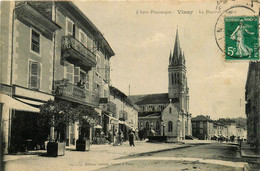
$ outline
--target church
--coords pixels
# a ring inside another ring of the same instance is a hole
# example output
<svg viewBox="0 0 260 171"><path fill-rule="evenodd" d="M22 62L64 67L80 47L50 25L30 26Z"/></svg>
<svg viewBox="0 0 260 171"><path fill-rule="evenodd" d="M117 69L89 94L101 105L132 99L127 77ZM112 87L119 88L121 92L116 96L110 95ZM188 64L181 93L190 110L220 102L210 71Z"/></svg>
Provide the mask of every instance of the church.
<svg viewBox="0 0 260 171"><path fill-rule="evenodd" d="M177 29L173 52L170 52L169 60L168 73L168 93L155 94L137 95L130 96L130 100L134 103L138 105L140 108L138 115L138 128L139 132L143 132L144 134L142 138L146 138L150 132L156 135L167 136L167 139L174 140L180 140L185 139L185 136L191 135L191 115L189 112L189 90L187 81L186 70L185 58L184 53L181 48Z"/></svg>

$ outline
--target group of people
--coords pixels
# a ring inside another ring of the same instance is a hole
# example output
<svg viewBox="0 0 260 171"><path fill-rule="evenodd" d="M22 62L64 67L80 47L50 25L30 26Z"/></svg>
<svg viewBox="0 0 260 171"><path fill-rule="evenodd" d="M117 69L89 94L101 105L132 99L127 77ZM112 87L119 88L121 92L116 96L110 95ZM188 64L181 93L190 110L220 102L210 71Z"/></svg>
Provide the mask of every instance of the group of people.
<svg viewBox="0 0 260 171"><path fill-rule="evenodd" d="M115 130L112 135L112 131L108 131L108 136L107 136L109 144L113 144L115 146L121 145L123 144L124 136L123 132L120 129L119 131ZM129 137L129 145L131 146L135 146L134 143L135 134L134 133L132 130L130 130L128 135Z"/></svg>

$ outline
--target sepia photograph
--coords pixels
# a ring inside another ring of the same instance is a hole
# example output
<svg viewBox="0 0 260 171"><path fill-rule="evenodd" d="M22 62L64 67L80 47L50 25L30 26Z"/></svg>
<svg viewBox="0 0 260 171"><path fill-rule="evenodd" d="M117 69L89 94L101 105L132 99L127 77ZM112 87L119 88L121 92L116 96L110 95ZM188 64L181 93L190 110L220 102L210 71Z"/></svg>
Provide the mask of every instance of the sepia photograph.
<svg viewBox="0 0 260 171"><path fill-rule="evenodd" d="M49 0L12 1L2 0L0 4L0 37L1 41L0 70L0 170L7 171L44 171L48 170L63 171L116 171L173 171L177 170L256 171L260 170L260 71L259 48L259 0L140 0L73 0L69 1Z"/></svg>

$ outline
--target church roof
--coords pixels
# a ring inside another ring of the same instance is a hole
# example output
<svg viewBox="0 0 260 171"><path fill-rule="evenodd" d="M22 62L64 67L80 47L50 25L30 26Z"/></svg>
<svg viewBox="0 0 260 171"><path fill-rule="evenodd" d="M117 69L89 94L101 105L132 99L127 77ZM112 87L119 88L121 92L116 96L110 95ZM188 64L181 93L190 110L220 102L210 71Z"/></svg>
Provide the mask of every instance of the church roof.
<svg viewBox="0 0 260 171"><path fill-rule="evenodd" d="M143 117L148 118L156 118L161 117L161 112L155 111L151 112L139 112L138 115L139 119L140 117L145 118Z"/></svg>
<svg viewBox="0 0 260 171"><path fill-rule="evenodd" d="M165 104L169 103L168 93L163 93L159 94L153 94L139 95L135 95L129 96L130 100L134 103L138 105L151 104Z"/></svg>

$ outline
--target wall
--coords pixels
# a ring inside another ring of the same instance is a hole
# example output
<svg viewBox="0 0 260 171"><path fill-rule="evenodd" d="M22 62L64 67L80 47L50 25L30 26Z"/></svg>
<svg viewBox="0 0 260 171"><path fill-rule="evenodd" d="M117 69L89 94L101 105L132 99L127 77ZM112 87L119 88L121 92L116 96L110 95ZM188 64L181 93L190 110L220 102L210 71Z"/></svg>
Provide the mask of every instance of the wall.
<svg viewBox="0 0 260 171"><path fill-rule="evenodd" d="M163 110L162 115L162 120L165 125L165 135L168 136L176 136L177 138L178 134L178 121L179 113L177 108L171 103ZM172 132L168 132L168 122L172 120L173 128ZM169 111L171 107L171 114Z"/></svg>
<svg viewBox="0 0 260 171"><path fill-rule="evenodd" d="M31 51L31 30L34 29L27 26L21 22L17 20L15 20L14 25L14 40L13 47L14 45L13 64L13 83L24 87L28 87L29 79L29 61L36 61L40 63L41 65L41 70L40 91L51 93L52 91L52 77L53 50L52 48L53 42L50 40L41 35L40 38L40 54L34 53L36 52Z"/></svg>

